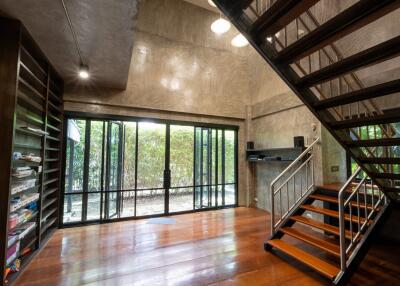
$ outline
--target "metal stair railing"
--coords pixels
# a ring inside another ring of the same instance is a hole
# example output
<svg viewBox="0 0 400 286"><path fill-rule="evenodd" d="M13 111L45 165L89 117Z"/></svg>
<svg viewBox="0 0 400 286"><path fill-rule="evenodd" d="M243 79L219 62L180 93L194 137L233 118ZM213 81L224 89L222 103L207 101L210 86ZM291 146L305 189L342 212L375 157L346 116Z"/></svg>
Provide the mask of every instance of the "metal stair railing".
<svg viewBox="0 0 400 286"><path fill-rule="evenodd" d="M336 279L338 282L358 253L361 248L379 220L385 211L389 204L389 200L385 194L376 186L371 181L359 166L357 169L340 190L338 196L339 218L340 240L340 256L341 270ZM350 235L350 239L346 240L346 230L345 216L348 216L348 228ZM360 180L360 176L364 177Z"/></svg>
<svg viewBox="0 0 400 286"><path fill-rule="evenodd" d="M281 227L314 190L315 184L314 168L315 154L315 150L316 144L321 140L318 138L309 146L276 178L271 182L270 187L271 211L271 236L274 236Z"/></svg>

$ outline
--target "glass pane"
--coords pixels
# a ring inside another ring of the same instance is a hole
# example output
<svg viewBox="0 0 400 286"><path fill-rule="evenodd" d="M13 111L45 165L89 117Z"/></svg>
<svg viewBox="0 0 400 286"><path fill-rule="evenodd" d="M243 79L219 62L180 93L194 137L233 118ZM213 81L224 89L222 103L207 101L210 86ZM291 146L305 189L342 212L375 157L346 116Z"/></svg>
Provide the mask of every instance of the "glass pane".
<svg viewBox="0 0 400 286"><path fill-rule="evenodd" d="M82 220L82 195L65 195L64 202L64 210L63 221L64 223L81 222Z"/></svg>
<svg viewBox="0 0 400 286"><path fill-rule="evenodd" d="M137 192L137 216L143 216L159 214L163 214L164 212L165 194L164 190L150 190L146 191L141 191Z"/></svg>
<svg viewBox="0 0 400 286"><path fill-rule="evenodd" d="M102 161L103 149L103 127L104 123L101 121L91 121L90 140L90 144L89 167L89 171L88 192L100 192L101 190Z"/></svg>
<svg viewBox="0 0 400 286"><path fill-rule="evenodd" d="M164 183L165 155L166 131L166 124L159 124L142 122L139 123L138 156L138 189L162 188Z"/></svg>
<svg viewBox="0 0 400 286"><path fill-rule="evenodd" d="M122 196L121 199L122 202L121 207L121 212L120 216L123 217L131 217L135 216L135 193L134 191L131 191L127 192L122 192L121 195Z"/></svg>
<svg viewBox="0 0 400 286"><path fill-rule="evenodd" d="M233 184L228 184L230 185L225 185L225 205L234 205L236 202L236 196L235 185Z"/></svg>
<svg viewBox="0 0 400 286"><path fill-rule="evenodd" d="M202 187L196 186L195 189L195 208L197 209L201 208L201 195Z"/></svg>
<svg viewBox="0 0 400 286"><path fill-rule="evenodd" d="M218 137L217 135L218 141L218 150L217 154L218 158L218 183L221 184L222 182L222 170L223 162L222 158L223 136L223 130L218 130Z"/></svg>
<svg viewBox="0 0 400 286"><path fill-rule="evenodd" d="M170 190L169 199L170 199L169 210L171 213L174 212L193 210L193 189L192 187L190 188L186 188L172 189Z"/></svg>
<svg viewBox="0 0 400 286"><path fill-rule="evenodd" d="M202 174L203 174L202 178L201 185L208 185L211 183L210 178L210 165L209 167L210 161L210 146L209 144L211 143L209 139L209 130L204 128L203 132L202 143Z"/></svg>
<svg viewBox="0 0 400 286"><path fill-rule="evenodd" d="M135 189L135 169L136 147L136 122L125 122L124 124L125 132L124 137L125 135L124 142L124 163L123 182L122 182L124 190L131 190Z"/></svg>
<svg viewBox="0 0 400 286"><path fill-rule="evenodd" d="M202 138L201 134L202 134L201 128L197 128L197 126L195 130L196 134L196 140L195 147L196 145L195 152L195 163L196 161L195 170L195 184L196 186L200 185L202 173L201 170L201 162L202 146L202 142L201 138Z"/></svg>
<svg viewBox="0 0 400 286"><path fill-rule="evenodd" d="M87 215L87 219L88 221L92 220L96 220L100 219L100 203L101 194L99 193L90 193L89 195L88 193L88 198Z"/></svg>
<svg viewBox="0 0 400 286"><path fill-rule="evenodd" d="M189 126L170 126L170 158L171 180L171 187L193 186L193 163L194 157L193 153L194 149L194 128Z"/></svg>
<svg viewBox="0 0 400 286"><path fill-rule="evenodd" d="M85 144L85 140L86 120L68 120L68 126L67 149L66 159L65 188L65 193L83 192L83 174L84 160Z"/></svg>
<svg viewBox="0 0 400 286"><path fill-rule="evenodd" d="M121 186L120 173L121 175L120 149L121 125L117 123L111 123L110 146L109 145L110 159L110 165L109 174L110 178L109 182L109 190L120 190Z"/></svg>
<svg viewBox="0 0 400 286"><path fill-rule="evenodd" d="M225 131L225 183L235 183L235 132L233 131Z"/></svg>
<svg viewBox="0 0 400 286"><path fill-rule="evenodd" d="M117 216L117 206L118 196L118 192L106 192L105 195L105 209L107 210L106 213L105 218L107 219L116 218Z"/></svg>
<svg viewBox="0 0 400 286"><path fill-rule="evenodd" d="M223 202L223 185L218 185L217 188L218 195L217 193L218 199L218 206L222 206L224 205Z"/></svg>
<svg viewBox="0 0 400 286"><path fill-rule="evenodd" d="M211 135L212 133L210 145L211 145L211 159L212 163L211 168L211 182L212 184L216 184L216 177L217 173L216 172L216 167L217 157L216 159L217 151L217 136L216 131L217 130L213 129Z"/></svg>

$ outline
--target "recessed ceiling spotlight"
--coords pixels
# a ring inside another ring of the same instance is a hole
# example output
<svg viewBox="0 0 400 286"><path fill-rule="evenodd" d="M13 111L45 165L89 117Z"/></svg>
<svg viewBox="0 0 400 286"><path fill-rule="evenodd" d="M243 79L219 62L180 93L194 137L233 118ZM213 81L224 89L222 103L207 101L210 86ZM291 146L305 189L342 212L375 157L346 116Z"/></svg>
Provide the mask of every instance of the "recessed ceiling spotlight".
<svg viewBox="0 0 400 286"><path fill-rule="evenodd" d="M213 1L214 0L208 0L209 5L213 7L217 7L216 6Z"/></svg>
<svg viewBox="0 0 400 286"><path fill-rule="evenodd" d="M211 26L211 30L215 33L221 35L219 34L223 34L227 32L228 32L231 27L231 24L226 20L221 18L213 22Z"/></svg>
<svg viewBox="0 0 400 286"><path fill-rule="evenodd" d="M247 39L241 34L240 34L236 36L232 39L231 43L233 46L238 47L238 48L247 46L249 43Z"/></svg>
<svg viewBox="0 0 400 286"><path fill-rule="evenodd" d="M87 79L91 76L89 74L89 69L87 65L81 65L79 71L79 77L82 79Z"/></svg>
<svg viewBox="0 0 400 286"><path fill-rule="evenodd" d="M298 29L298 35L303 35L305 32L303 29Z"/></svg>

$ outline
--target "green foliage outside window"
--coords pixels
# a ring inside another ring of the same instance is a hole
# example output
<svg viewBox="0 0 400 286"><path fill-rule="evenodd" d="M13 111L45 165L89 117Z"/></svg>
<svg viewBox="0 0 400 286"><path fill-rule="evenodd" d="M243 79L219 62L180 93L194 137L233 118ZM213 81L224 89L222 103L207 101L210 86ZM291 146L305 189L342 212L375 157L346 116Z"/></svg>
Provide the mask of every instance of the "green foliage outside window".
<svg viewBox="0 0 400 286"><path fill-rule="evenodd" d="M140 122L136 131L136 122L122 122L120 131L117 124L112 123L111 129L110 160L110 189L118 191L118 164L121 163L121 188L125 190L132 190L135 186L136 133L138 132L138 169L137 188L162 188L164 182L166 130L165 124L159 124ZM171 187L193 186L194 144L194 126L179 126L171 125L170 150ZM80 135L79 142L67 139L66 192L83 192L83 187L85 142L86 120L74 120ZM106 150L107 142L107 129L109 123L101 121L91 121L88 188L89 192L101 191L101 180L103 145L104 140ZM219 183L235 183L235 132L227 130L225 134L225 182L221 182L222 172L221 145L218 149L219 164L218 168ZM69 161L71 154L71 144L73 148L72 170L69 170ZM119 134L122 130L123 125L125 132L120 146L119 143ZM221 129L218 133L218 141L222 143L222 134ZM68 177L71 173L72 177L72 184L70 187ZM122 145L123 150L119 155L119 149ZM103 123L106 131L103 135ZM213 170L216 164L213 159ZM212 155L215 156L215 150Z"/></svg>

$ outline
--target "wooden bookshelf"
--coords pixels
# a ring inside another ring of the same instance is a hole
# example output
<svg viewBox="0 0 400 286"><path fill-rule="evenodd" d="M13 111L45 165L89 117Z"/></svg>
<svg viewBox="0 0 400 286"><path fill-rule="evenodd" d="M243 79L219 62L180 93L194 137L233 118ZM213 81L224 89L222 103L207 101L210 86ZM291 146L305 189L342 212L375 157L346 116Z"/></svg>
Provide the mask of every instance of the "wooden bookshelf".
<svg viewBox="0 0 400 286"><path fill-rule="evenodd" d="M0 160L0 169L12 171L0 177L0 275L2 285L11 284L18 276L18 272L6 275L6 270L18 258L21 265L20 273L34 256L39 248L47 241L58 226L59 214L59 196L61 172L61 159L63 123L63 81L21 23L15 20L0 18L0 35L2 43L0 47L0 82L5 83L0 86L0 135L2 141L0 145L0 154L4 159ZM28 167L36 171L30 175L19 179L13 174L13 170L18 167ZM26 155L31 154L42 159L39 163L25 159L14 159L14 151ZM16 245L20 246L16 256L7 265L7 252ZM30 231L23 235L10 237L16 229L25 227ZM16 225L10 226L11 217L18 218ZM21 188L15 188L16 184Z"/></svg>

